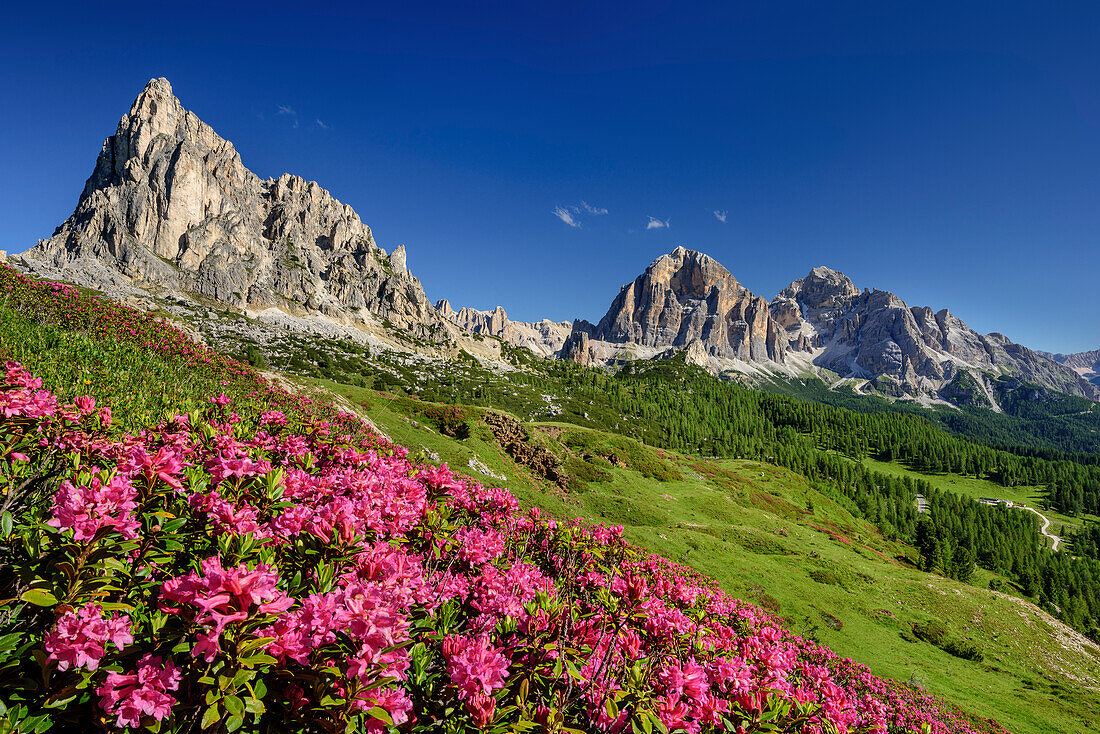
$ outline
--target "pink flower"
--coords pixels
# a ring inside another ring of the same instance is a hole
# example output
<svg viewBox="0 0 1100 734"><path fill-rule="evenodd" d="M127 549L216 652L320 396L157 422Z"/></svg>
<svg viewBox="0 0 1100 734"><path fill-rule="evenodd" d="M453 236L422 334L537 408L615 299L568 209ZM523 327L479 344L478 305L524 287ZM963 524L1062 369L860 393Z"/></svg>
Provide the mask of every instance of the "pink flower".
<svg viewBox="0 0 1100 734"><path fill-rule="evenodd" d="M136 492L128 479L116 473L105 483L98 477L93 477L87 486L75 486L67 479L62 482L54 497L53 516L47 524L60 529L72 529L75 541L92 541L100 530L110 528L119 533L126 539L137 538L136 531L140 526L131 513L137 508Z"/></svg>
<svg viewBox="0 0 1100 734"><path fill-rule="evenodd" d="M503 688L508 669L508 660L501 654L502 650L491 645L487 637L469 637L456 635L445 639L442 646L443 655L448 660L448 670L452 684L459 688L465 700L470 700L479 694L491 694L493 690Z"/></svg>
<svg viewBox="0 0 1100 734"><path fill-rule="evenodd" d="M109 618L104 618L102 608L97 604L90 603L78 610L65 613L57 622L55 629L47 634L44 641L44 648L49 654L47 659L57 661L59 670L66 670L71 667L96 670L106 651L106 646L109 641L119 650L132 643L131 624L129 617L115 613Z"/></svg>
<svg viewBox="0 0 1100 734"><path fill-rule="evenodd" d="M181 677L180 670L170 661L164 662L160 657L147 654L139 660L137 671L130 674L108 673L106 680L95 692L101 697L100 707L110 715L117 715L116 727L139 727L143 716L149 716L158 721L168 717L176 700L166 692L177 690Z"/></svg>
<svg viewBox="0 0 1100 734"><path fill-rule="evenodd" d="M87 415L93 412L95 407L96 402L94 397L86 395L74 399L75 406L79 409L82 414Z"/></svg>
<svg viewBox="0 0 1100 734"><path fill-rule="evenodd" d="M475 725L483 729L491 725L494 717L496 700L490 695L484 694L477 694L465 702L467 709L473 717Z"/></svg>
<svg viewBox="0 0 1100 734"><path fill-rule="evenodd" d="M294 603L293 599L276 588L279 575L263 564L251 569L244 565L229 569L224 568L218 556L205 559L201 565L203 576L194 573L169 579L162 585L160 606L164 611L187 614L207 631L200 633L197 644L192 650L193 655L211 662L217 653L220 636L226 627L248 619L251 615L276 614L287 611Z"/></svg>

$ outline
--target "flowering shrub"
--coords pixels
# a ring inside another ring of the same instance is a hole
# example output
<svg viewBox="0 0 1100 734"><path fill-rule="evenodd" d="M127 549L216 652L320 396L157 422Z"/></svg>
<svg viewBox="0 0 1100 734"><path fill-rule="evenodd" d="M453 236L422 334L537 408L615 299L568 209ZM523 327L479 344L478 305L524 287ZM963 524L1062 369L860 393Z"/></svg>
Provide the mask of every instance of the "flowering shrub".
<svg viewBox="0 0 1100 734"><path fill-rule="evenodd" d="M1000 726L973 718L789 633L769 614L728 597L701 575L624 543L620 529L546 519L536 508L522 514L514 497L411 458L354 417L279 390L250 369L198 348L170 327L116 306L94 304L63 286L35 283L0 266L0 283L48 316L164 356L170 363L216 375L222 389L197 408L124 433L105 395L58 397L15 361L4 365L0 396L0 731L44 731L54 726L162 731L571 732L1002 732Z"/></svg>
<svg viewBox="0 0 1100 734"><path fill-rule="evenodd" d="M417 462L369 432L349 433L314 415L265 412L246 420L220 395L207 408L132 434L111 437L87 400L63 405L18 364L7 363L1 395L0 451L5 495L9 500L36 483L57 485L50 501L22 503L17 521L5 515L4 542L22 546L14 598L4 603L6 637L17 656L6 663L2 692L9 719L26 727L85 720L116 728L254 730L272 725L311 731L664 731L945 732L994 731L903 687L873 678L864 668L787 633L768 614L729 598L695 573L626 544L619 528L557 523L534 510L521 514L512 496Z"/></svg>

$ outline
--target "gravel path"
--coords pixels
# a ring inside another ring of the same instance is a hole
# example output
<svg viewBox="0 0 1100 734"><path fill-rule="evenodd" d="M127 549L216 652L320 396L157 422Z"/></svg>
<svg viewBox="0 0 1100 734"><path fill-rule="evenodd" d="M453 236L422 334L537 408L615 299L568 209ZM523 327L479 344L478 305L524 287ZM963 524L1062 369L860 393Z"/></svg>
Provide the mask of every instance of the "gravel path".
<svg viewBox="0 0 1100 734"><path fill-rule="evenodd" d="M1050 538L1052 541L1052 551L1057 551L1061 540L1061 538L1047 532L1051 522L1045 515L1030 507L1020 508L1025 509L1037 514L1043 521L1043 525L1039 532L1044 536Z"/></svg>

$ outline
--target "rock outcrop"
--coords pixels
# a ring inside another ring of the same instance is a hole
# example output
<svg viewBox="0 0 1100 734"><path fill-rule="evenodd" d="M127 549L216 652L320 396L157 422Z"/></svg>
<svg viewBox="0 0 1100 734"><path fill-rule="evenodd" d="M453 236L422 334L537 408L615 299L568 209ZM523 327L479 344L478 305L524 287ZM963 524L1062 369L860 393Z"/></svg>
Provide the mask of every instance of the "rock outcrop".
<svg viewBox="0 0 1100 734"><path fill-rule="evenodd" d="M679 247L671 253L659 257L634 281L624 286L601 321L593 328L589 336L600 341L635 344L650 347L687 347L696 342L701 343L708 354L729 359L783 362L787 344L765 301L742 286L725 267L706 255Z"/></svg>
<svg viewBox="0 0 1100 734"><path fill-rule="evenodd" d="M408 272L403 246L386 255L355 211L315 183L288 174L264 181L245 167L235 147L180 104L166 79L150 80L103 146L73 214L50 237L20 256L29 269L93 286L126 285L200 295L241 309L260 310L272 307L297 315L321 313L338 320L390 326L423 339L446 341L453 330L431 306L419 281Z"/></svg>
<svg viewBox="0 0 1100 734"><path fill-rule="evenodd" d="M772 314L783 327L793 351L800 347L813 353L813 364L845 377L875 379L886 377L896 382L902 395L914 396L939 394L951 401L952 391L942 392L962 370L974 373L1011 374L1027 382L1100 401L1100 391L1072 371L997 333L979 334L945 308L935 313L929 307L911 307L891 292L876 290L860 292L845 275L821 266L812 270L806 277L793 282L771 302Z"/></svg>
<svg viewBox="0 0 1100 734"><path fill-rule="evenodd" d="M571 330L571 322L555 322L545 319L538 322L517 322L509 319L503 307L497 306L493 311L480 311L466 306L455 312L446 299L437 302L435 307L441 315L459 326L476 334L498 337L515 346L527 348L539 356L548 357L556 356L560 351Z"/></svg>
<svg viewBox="0 0 1100 734"><path fill-rule="evenodd" d="M560 353L560 359L569 361L586 366L592 365L595 359L588 332L584 326L592 327L586 322L575 322L572 332L565 341Z"/></svg>

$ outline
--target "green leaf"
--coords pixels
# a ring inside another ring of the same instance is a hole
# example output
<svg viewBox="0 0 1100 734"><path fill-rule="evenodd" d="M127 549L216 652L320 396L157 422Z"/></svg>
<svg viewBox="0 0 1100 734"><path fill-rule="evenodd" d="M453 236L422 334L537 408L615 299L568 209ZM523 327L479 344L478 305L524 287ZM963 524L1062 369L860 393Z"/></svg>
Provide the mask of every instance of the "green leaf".
<svg viewBox="0 0 1100 734"><path fill-rule="evenodd" d="M268 665L277 663L278 659L266 654L259 654L240 659L240 663L247 666Z"/></svg>
<svg viewBox="0 0 1100 734"><path fill-rule="evenodd" d="M0 515L0 530L5 538L11 534L13 525L13 518L10 511L5 511L1 517Z"/></svg>
<svg viewBox="0 0 1100 734"><path fill-rule="evenodd" d="M54 595L49 591L45 589L30 589L21 595L21 600L35 605L44 607L57 605L58 601Z"/></svg>
<svg viewBox="0 0 1100 734"><path fill-rule="evenodd" d="M395 725L388 711L380 707L374 707L367 712L371 716L389 725Z"/></svg>
<svg viewBox="0 0 1100 734"><path fill-rule="evenodd" d="M243 718L238 716L230 716L226 722L226 728L228 732L233 732L241 728L243 724Z"/></svg>
<svg viewBox="0 0 1100 734"><path fill-rule="evenodd" d="M208 708L202 717L201 728L204 729L210 728L219 721L220 713L218 705L216 703Z"/></svg>
<svg viewBox="0 0 1100 734"><path fill-rule="evenodd" d="M238 697L234 695L229 695L223 699L226 709L235 717L239 717L243 718L245 707L244 702Z"/></svg>

